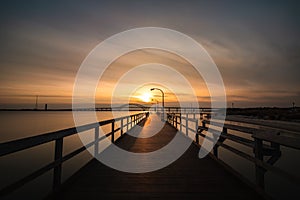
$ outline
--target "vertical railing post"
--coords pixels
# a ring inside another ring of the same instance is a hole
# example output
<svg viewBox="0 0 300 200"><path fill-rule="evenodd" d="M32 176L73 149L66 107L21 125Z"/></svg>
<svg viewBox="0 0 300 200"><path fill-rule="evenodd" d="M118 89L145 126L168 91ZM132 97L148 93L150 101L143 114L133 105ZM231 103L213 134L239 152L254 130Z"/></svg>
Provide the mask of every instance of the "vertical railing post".
<svg viewBox="0 0 300 200"><path fill-rule="evenodd" d="M129 116L127 116L126 119L126 132L128 132L129 128Z"/></svg>
<svg viewBox="0 0 300 200"><path fill-rule="evenodd" d="M218 158L218 146L216 143L213 148L213 153L216 158ZM217 141L216 142L217 144Z"/></svg>
<svg viewBox="0 0 300 200"><path fill-rule="evenodd" d="M125 118L121 118L120 131L121 137L123 134L123 119Z"/></svg>
<svg viewBox="0 0 300 200"><path fill-rule="evenodd" d="M188 113L186 116L186 136L188 136Z"/></svg>
<svg viewBox="0 0 300 200"><path fill-rule="evenodd" d="M131 119L131 128L134 127L134 116L132 116Z"/></svg>
<svg viewBox="0 0 300 200"><path fill-rule="evenodd" d="M135 114L133 117L133 126L135 126Z"/></svg>
<svg viewBox="0 0 300 200"><path fill-rule="evenodd" d="M112 143L114 143L114 139L115 127L115 121L112 122L111 131L111 139Z"/></svg>
<svg viewBox="0 0 300 200"><path fill-rule="evenodd" d="M265 170L256 163L255 165L256 173L256 182L257 186L258 186L262 189L264 189L264 176ZM255 145L255 158L261 161L263 161L263 141L260 139L256 138L254 139Z"/></svg>
<svg viewBox="0 0 300 200"><path fill-rule="evenodd" d="M94 151L94 155L97 156L99 152L99 140L98 142L99 138L99 127L96 127L95 130L95 144Z"/></svg>
<svg viewBox="0 0 300 200"><path fill-rule="evenodd" d="M131 122L132 124L131 120L131 116L129 116L128 119L128 130L132 129L131 128Z"/></svg>
<svg viewBox="0 0 300 200"><path fill-rule="evenodd" d="M223 133L223 135L227 134L227 128L225 127L223 127L220 137L219 135L220 138L216 141L216 143L213 148L213 153L216 158L218 158L218 151L219 145L217 143L219 139L220 142L223 142L224 140L222 136ZM214 137L218 137L219 136L214 135Z"/></svg>
<svg viewBox="0 0 300 200"><path fill-rule="evenodd" d="M228 132L226 127L223 127L223 129L222 134L226 135Z"/></svg>
<svg viewBox="0 0 300 200"><path fill-rule="evenodd" d="M129 120L128 123L129 130L131 129L132 123L131 125L132 121L131 122L132 117L130 115L128 119Z"/></svg>
<svg viewBox="0 0 300 200"><path fill-rule="evenodd" d="M175 115L175 126L178 131L178 119L177 121L178 117L179 116Z"/></svg>
<svg viewBox="0 0 300 200"><path fill-rule="evenodd" d="M206 125L205 121L202 121L202 126L204 131L206 127Z"/></svg>
<svg viewBox="0 0 300 200"><path fill-rule="evenodd" d="M196 120L195 123L195 139L197 144L199 144L199 140L198 129L198 120Z"/></svg>
<svg viewBox="0 0 300 200"><path fill-rule="evenodd" d="M182 116L180 112L180 132L182 132Z"/></svg>
<svg viewBox="0 0 300 200"><path fill-rule="evenodd" d="M54 158L59 164L54 167L53 180L53 189L55 193L61 185L61 180L62 166L62 162L63 144L63 138L60 138L55 140L55 151Z"/></svg>
<svg viewBox="0 0 300 200"><path fill-rule="evenodd" d="M172 114L172 122L174 128L175 126L175 114Z"/></svg>

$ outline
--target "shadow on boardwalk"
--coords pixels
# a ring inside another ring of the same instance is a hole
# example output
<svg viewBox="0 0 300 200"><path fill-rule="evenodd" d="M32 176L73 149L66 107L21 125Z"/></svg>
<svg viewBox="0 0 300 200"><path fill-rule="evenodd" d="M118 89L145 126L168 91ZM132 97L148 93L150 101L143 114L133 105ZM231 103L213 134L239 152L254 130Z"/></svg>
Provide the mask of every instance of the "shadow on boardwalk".
<svg viewBox="0 0 300 200"><path fill-rule="evenodd" d="M263 199L256 192L227 171L215 161L208 156L203 159L198 159L198 147L192 144L186 152L176 161L170 165L157 171L137 174L121 172L110 168L104 165L95 159L90 162L64 184L61 191L54 196L50 197L50 199L151 199L228 199L232 200L237 199ZM157 134L149 138L136 138L126 134L116 141L116 145L126 150L134 152L149 152L160 148L165 145L173 138L176 133L176 129L167 124L165 124L162 130ZM151 123L155 123L155 116L152 115L142 123L143 127L141 132L145 131L151 127Z"/></svg>

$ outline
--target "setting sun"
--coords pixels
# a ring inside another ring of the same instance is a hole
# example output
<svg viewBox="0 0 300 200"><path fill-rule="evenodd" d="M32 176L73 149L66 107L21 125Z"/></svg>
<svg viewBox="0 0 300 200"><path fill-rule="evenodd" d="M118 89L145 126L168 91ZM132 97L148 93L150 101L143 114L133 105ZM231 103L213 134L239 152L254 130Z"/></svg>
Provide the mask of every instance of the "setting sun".
<svg viewBox="0 0 300 200"><path fill-rule="evenodd" d="M151 94L149 93L145 93L143 94L139 97L142 101L146 102L150 102L151 100Z"/></svg>

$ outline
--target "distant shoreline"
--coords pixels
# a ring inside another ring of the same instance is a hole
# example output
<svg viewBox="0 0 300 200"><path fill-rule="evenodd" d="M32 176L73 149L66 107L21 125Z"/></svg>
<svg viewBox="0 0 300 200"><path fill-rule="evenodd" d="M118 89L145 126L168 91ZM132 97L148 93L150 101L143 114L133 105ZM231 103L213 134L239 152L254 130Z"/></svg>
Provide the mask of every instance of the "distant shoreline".
<svg viewBox="0 0 300 200"><path fill-rule="evenodd" d="M70 111L68 112L75 111L92 111L103 112L112 111L112 109L110 108L102 108L90 109L86 109L82 108L84 109L75 109L77 110L69 109L46 109L48 110L42 109L0 109L0 113L2 111L31 111L42 112L63 111ZM136 108L138 109L130 108L129 111L139 111L143 111L143 110ZM127 111L129 110L122 109L124 110L120 109L113 109L113 111Z"/></svg>
<svg viewBox="0 0 300 200"><path fill-rule="evenodd" d="M0 111L72 111L72 109L46 109L48 110L42 109L0 109Z"/></svg>
<svg viewBox="0 0 300 200"><path fill-rule="evenodd" d="M227 109L227 115L237 115L246 116L255 119L274 120L286 121L290 121L299 122L300 120L300 107L279 108L275 107L271 108L272 107L265 107L263 108L231 108Z"/></svg>
<svg viewBox="0 0 300 200"><path fill-rule="evenodd" d="M253 108L227 108L226 113L227 116L231 115L235 115L246 116L255 119L273 120L288 121L300 122L300 107L279 108L277 107L257 107ZM90 108L84 108L75 110L71 108L49 109L12 109L8 108L6 109L2 108L0 111L17 111L24 112L22 111L49 112L59 112L66 111L64 112L81 111L95 111L99 112L116 111L128 111L128 107L111 107L99 107L94 109ZM129 107L129 111L146 111L151 107ZM197 109L205 110L209 112L210 108L183 108L188 110L185 111L189 111L191 109L190 112L194 113L198 111ZM165 107L167 111L167 109L171 109L171 113L176 111L172 110L173 108L177 111L176 107Z"/></svg>
<svg viewBox="0 0 300 200"><path fill-rule="evenodd" d="M247 107L245 108L227 108L227 112L243 112L247 111L248 112L255 111L260 110L258 111L269 110L300 110L300 107L296 107L292 108L293 107ZM74 109L70 108L55 108L44 110L46 109L24 108L0 108L0 111L71 111ZM186 107L182 109L200 109L209 110L212 108L206 107L198 107L200 108L194 107ZM96 110L99 109L111 109L110 105L106 107L97 107ZM180 107L173 106L167 107L166 105L165 109L169 108L173 109L178 108ZM143 106L146 108L150 108L151 107ZM114 106L113 106L113 108L119 108ZM87 109L86 107L86 110L90 110L92 109Z"/></svg>

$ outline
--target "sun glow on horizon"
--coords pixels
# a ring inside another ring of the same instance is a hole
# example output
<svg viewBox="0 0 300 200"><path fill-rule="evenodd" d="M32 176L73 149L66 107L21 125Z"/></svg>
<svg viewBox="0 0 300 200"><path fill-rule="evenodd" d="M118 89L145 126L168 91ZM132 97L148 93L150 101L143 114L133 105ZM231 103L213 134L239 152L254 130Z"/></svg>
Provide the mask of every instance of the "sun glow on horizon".
<svg viewBox="0 0 300 200"><path fill-rule="evenodd" d="M143 93L140 97L139 95L139 99L143 101L144 102L150 102L152 97L153 96L149 93Z"/></svg>

